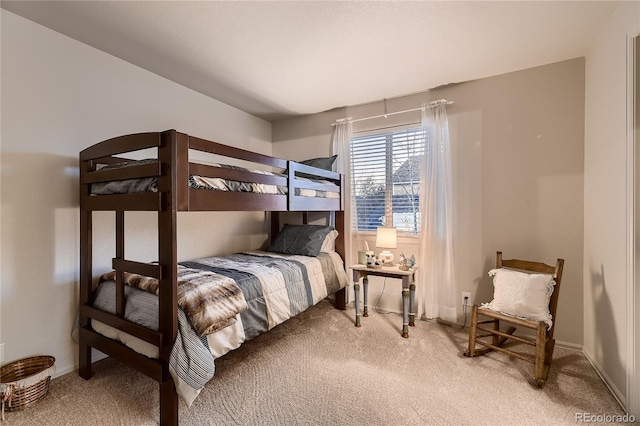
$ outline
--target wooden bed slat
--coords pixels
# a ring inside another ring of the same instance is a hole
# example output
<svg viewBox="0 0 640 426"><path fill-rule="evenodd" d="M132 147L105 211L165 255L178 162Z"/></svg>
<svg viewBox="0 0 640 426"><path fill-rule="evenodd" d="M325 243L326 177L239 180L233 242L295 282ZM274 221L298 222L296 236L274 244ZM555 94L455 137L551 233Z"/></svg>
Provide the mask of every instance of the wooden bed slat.
<svg viewBox="0 0 640 426"><path fill-rule="evenodd" d="M288 210L293 211L329 211L333 210L336 211L340 210L340 206L341 202L340 199L297 196L296 196L292 196Z"/></svg>
<svg viewBox="0 0 640 426"><path fill-rule="evenodd" d="M81 314L86 316L87 318L91 318L123 331L149 343L155 346L161 346L163 339L162 334L158 332L125 319L117 317L107 312L95 308L88 304L86 304L81 306Z"/></svg>
<svg viewBox="0 0 640 426"><path fill-rule="evenodd" d="M159 382L163 380L162 369L162 363L158 360L146 357L130 349L124 345L107 338L90 329L82 327L79 331L82 339L86 341L88 345L103 352L134 369Z"/></svg>
<svg viewBox="0 0 640 426"><path fill-rule="evenodd" d="M288 168L296 172L304 173L308 174L329 179L338 180L340 179L340 174L332 171L321 169L303 164L293 161L289 161Z"/></svg>
<svg viewBox="0 0 640 426"><path fill-rule="evenodd" d="M162 205L161 201L162 199L161 193L153 193L126 194L91 196L85 195L81 197L81 203L86 210L99 211L114 211L118 210L125 211L157 211L161 209Z"/></svg>
<svg viewBox="0 0 640 426"><path fill-rule="evenodd" d="M160 164L156 162L157 163L129 166L117 169L107 170L101 170L87 173L82 175L80 179L81 183L90 183L105 182L129 179L133 179L149 177L155 177L159 176L161 172Z"/></svg>
<svg viewBox="0 0 640 426"><path fill-rule="evenodd" d="M258 211L287 211L287 202L286 195L268 194L262 194L243 192L215 191L216 190L197 189L189 188L190 208L191 211L245 211L249 210Z"/></svg>
<svg viewBox="0 0 640 426"><path fill-rule="evenodd" d="M285 169L288 165L286 160L234 147L233 147L191 136L189 138L189 148L200 151L243 160L281 168Z"/></svg>
<svg viewBox="0 0 640 426"><path fill-rule="evenodd" d="M163 277L161 273L162 269L159 264L152 264L127 260L118 258L112 258L112 266L114 270L133 273L149 277L160 279Z"/></svg>
<svg viewBox="0 0 640 426"><path fill-rule="evenodd" d="M84 161L126 153L148 148L159 147L161 134L157 132L151 132L147 133L142 133L120 136L96 144L80 152L79 159Z"/></svg>
<svg viewBox="0 0 640 426"><path fill-rule="evenodd" d="M328 183L324 183L309 181L305 181L296 179L292 184L293 188L300 188L309 189L340 193L340 186L334 184Z"/></svg>

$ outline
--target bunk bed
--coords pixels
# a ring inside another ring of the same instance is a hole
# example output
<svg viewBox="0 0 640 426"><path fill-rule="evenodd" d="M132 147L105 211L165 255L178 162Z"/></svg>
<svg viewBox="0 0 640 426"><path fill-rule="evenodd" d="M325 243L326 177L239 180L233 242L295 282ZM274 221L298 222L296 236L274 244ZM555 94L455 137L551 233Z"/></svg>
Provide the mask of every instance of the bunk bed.
<svg viewBox="0 0 640 426"><path fill-rule="evenodd" d="M199 268L194 263L179 265L177 251L177 211L270 211L270 239L272 244L280 232L284 233L288 225L282 226L279 212L301 212L304 225L308 222L308 212L327 212L335 229L331 261L325 256L324 265L333 263L339 272L344 274L344 242L343 183L339 174L326 169L256 153L168 130L163 132L140 133L116 137L91 146L80 153L80 296L79 375L88 380L92 375L91 347L97 349L159 382L160 404L160 424L178 424L178 395L172 374L171 358L175 339L180 336L180 329L193 333L193 327L185 327L179 303L178 283L185 268ZM157 211L158 261L149 263L125 259L125 215L127 211ZM92 240L92 217L96 211L115 211L115 257L111 260L114 271L100 279L105 282L94 286ZM142 299L152 297L157 314L154 327L131 319L128 314L132 303L137 303L133 293L141 293ZM293 257L293 263L320 262L314 258L290 254L253 252L233 256L253 257L269 264L283 262L288 257ZM346 309L346 282L340 285L326 286L327 294L334 293L336 308ZM150 280L154 283L157 296L128 286L136 276L138 281ZM212 335L232 333L239 314L227 323L214 326ZM229 258L200 260L214 271L228 265ZM213 164L199 160L209 154L228 159L231 164ZM151 348L150 353L115 336L126 336ZM154 159L136 160L138 153L154 152ZM233 164L248 162L256 167L250 169ZM220 351L220 355L242 342L237 342ZM99 306L97 298L107 302ZM245 267L234 265L235 270ZM98 294L100 288L108 289Z"/></svg>

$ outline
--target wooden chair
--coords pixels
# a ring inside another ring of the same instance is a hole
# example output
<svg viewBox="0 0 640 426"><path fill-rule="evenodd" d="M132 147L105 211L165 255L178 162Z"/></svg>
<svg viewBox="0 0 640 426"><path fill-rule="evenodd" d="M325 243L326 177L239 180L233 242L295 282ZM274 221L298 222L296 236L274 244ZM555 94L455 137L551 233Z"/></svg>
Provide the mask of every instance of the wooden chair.
<svg viewBox="0 0 640 426"><path fill-rule="evenodd" d="M547 322L519 318L476 305L472 307L468 347L464 355L470 357L480 356L494 350L509 354L511 356L533 363L535 367L533 379L539 388L543 387L547 378L555 344L554 333L556 322L556 311L564 263L564 259L558 259L554 267L543 263L515 259L509 260L502 260L502 252L498 251L496 257L496 268L507 268L532 273L539 273L552 275L556 283L549 302L549 311L552 316L552 325L549 330ZM516 352L504 347L505 342L510 339L535 347L535 355L529 355ZM536 334L535 338L529 338L525 336L515 336L516 326L534 330ZM500 330L500 321L508 324L509 328L505 331ZM489 320L478 321L478 315L490 318ZM492 323L492 327L485 326ZM480 330L484 334L477 334Z"/></svg>

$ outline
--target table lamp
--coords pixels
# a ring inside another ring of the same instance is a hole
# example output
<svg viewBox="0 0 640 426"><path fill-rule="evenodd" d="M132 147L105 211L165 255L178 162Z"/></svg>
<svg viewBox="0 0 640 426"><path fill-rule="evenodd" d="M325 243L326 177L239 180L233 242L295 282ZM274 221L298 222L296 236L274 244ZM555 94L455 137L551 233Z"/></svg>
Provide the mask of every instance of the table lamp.
<svg viewBox="0 0 640 426"><path fill-rule="evenodd" d="M389 249L393 249L397 248L397 232L396 228L392 227L378 227L376 237L376 245L378 248ZM383 266L393 266L394 255L388 250L384 250L378 256L379 260L383 262Z"/></svg>

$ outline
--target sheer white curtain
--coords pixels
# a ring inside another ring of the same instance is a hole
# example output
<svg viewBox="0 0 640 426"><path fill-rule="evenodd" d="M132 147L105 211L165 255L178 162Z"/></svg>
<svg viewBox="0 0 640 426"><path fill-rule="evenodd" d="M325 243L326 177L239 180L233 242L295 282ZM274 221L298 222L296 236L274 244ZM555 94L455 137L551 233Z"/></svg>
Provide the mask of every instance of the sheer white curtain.
<svg viewBox="0 0 640 426"><path fill-rule="evenodd" d="M417 286L418 296L418 316L424 315L428 318L439 318L449 321L457 321L457 308L456 287L453 258L452 233L452 193L450 147L448 122L445 102L437 105L425 106L422 111L422 126L425 132L425 154L421 170L420 214L421 217L420 257L418 274L420 278Z"/></svg>
<svg viewBox="0 0 640 426"><path fill-rule="evenodd" d="M352 225L352 215L355 211L354 201L356 200L352 196L352 186L351 153L351 141L353 133L351 119L343 119L338 121L334 129L332 137L332 154L337 154L338 156L335 164L337 172L343 175L345 189L343 193L345 210L344 214L345 218L345 258L346 265L350 265L354 263L352 257L353 236Z"/></svg>

